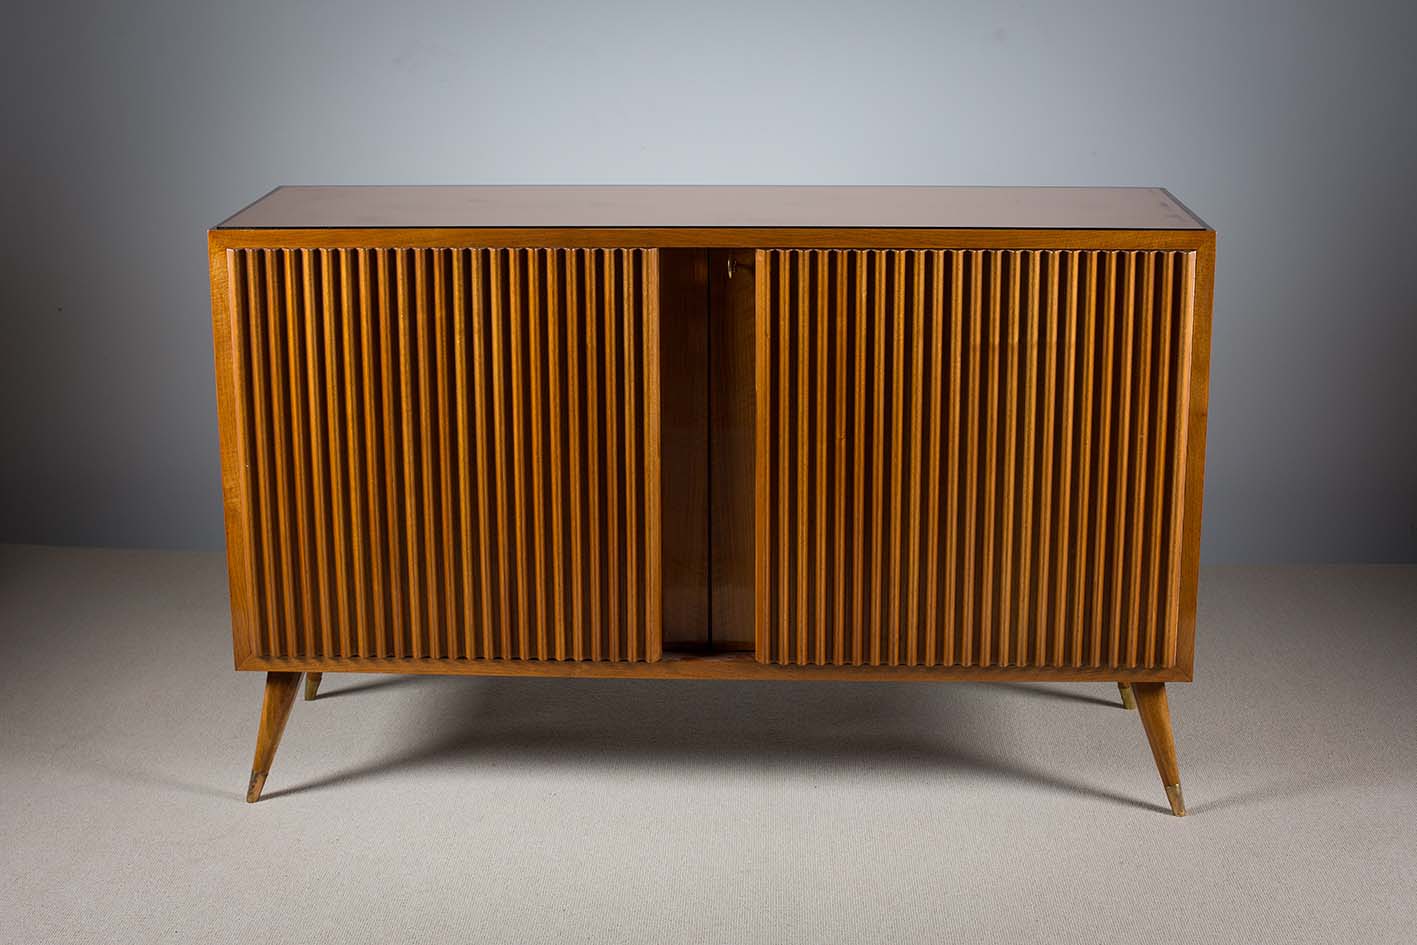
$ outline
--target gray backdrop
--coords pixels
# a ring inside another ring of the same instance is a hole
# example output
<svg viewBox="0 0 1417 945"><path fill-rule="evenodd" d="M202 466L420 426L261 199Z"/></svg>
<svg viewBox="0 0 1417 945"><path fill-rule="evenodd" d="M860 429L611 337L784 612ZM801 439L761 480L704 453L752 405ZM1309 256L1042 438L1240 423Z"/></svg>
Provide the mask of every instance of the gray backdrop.
<svg viewBox="0 0 1417 945"><path fill-rule="evenodd" d="M1417 15L1413 5L1192 2L903 4L865 3L792 9L762 3L421 5L128 3L101 10L55 2L10 5L4 25L0 289L0 541L219 548L221 524L204 229L278 183L906 183L1166 185L1220 232L1204 555L1216 561L1417 560L1417 268L1408 234L1416 217Z"/></svg>

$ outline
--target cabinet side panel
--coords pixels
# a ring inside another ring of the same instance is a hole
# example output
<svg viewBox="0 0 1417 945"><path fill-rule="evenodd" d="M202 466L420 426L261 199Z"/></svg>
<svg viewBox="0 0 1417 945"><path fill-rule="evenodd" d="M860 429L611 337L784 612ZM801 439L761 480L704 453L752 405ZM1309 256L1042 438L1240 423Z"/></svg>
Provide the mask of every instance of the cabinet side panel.
<svg viewBox="0 0 1417 945"><path fill-rule="evenodd" d="M230 259L234 254L209 239L209 262L212 308L214 363L228 574L235 664L239 666L253 653L252 638L254 619L252 567L249 531L250 508L245 480L244 438L238 412L236 343L233 337L234 327Z"/></svg>
<svg viewBox="0 0 1417 945"><path fill-rule="evenodd" d="M1185 488L1180 575L1178 626L1171 654L1171 663L1190 678L1193 670L1194 657L1205 463L1213 305L1215 253L1215 234L1211 231L1208 243L1190 255L1193 278L1188 287L1191 293L1189 344L1190 348L1189 389L1185 403L1189 419L1184 468Z"/></svg>

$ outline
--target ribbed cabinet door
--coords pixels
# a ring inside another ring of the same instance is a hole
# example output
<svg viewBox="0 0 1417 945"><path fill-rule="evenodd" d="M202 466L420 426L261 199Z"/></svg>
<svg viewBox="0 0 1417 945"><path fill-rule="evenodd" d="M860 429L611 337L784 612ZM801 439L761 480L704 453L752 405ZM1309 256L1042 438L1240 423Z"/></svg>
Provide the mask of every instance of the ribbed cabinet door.
<svg viewBox="0 0 1417 945"><path fill-rule="evenodd" d="M243 249L227 251L228 301L232 375L245 540L236 557L248 575L244 648L256 658L361 658L469 660L657 660L661 649L658 258L654 250L600 249Z"/></svg>
<svg viewBox="0 0 1417 945"><path fill-rule="evenodd" d="M1156 668L1176 666L1192 321L1197 259L1192 251L764 250L757 253L755 331L755 634L758 660L784 664Z"/></svg>

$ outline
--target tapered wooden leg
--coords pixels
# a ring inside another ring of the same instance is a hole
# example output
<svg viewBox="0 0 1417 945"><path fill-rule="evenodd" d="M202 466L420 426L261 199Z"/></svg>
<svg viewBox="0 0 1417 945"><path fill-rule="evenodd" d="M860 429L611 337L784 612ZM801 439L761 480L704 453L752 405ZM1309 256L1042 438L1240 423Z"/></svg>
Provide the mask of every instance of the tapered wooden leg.
<svg viewBox="0 0 1417 945"><path fill-rule="evenodd" d="M305 674L305 682L304 695L305 701L313 701L316 697L322 678L322 673L315 673L311 672Z"/></svg>
<svg viewBox="0 0 1417 945"><path fill-rule="evenodd" d="M246 799L248 803L254 803L260 798L263 788L299 687L301 672L268 672L266 680L257 741Z"/></svg>
<svg viewBox="0 0 1417 945"><path fill-rule="evenodd" d="M1124 709L1129 710L1136 710L1136 704L1131 685L1124 682L1118 682L1118 687Z"/></svg>
<svg viewBox="0 0 1417 945"><path fill-rule="evenodd" d="M1174 737L1164 683L1135 683L1133 687L1137 708L1173 813L1177 816L1184 816L1186 812L1181 789Z"/></svg>

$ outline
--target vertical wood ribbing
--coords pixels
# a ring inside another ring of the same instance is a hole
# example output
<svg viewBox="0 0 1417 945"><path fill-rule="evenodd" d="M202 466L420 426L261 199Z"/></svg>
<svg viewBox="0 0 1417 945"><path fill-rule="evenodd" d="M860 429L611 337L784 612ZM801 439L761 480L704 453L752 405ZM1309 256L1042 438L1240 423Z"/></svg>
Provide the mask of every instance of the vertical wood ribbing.
<svg viewBox="0 0 1417 945"><path fill-rule="evenodd" d="M1109 253L1106 261L1103 297L1103 364L1099 389L1098 449L1096 455L1097 485L1093 510L1093 527L1094 543L1091 556L1093 561L1093 665L1101 665L1102 641L1105 627L1108 643L1109 662L1118 651L1120 628L1105 617L1106 583L1105 579L1107 504L1111 466L1111 422L1112 380L1115 368L1117 253Z"/></svg>
<svg viewBox="0 0 1417 945"><path fill-rule="evenodd" d="M605 381L606 454L605 475L607 491L606 529L607 541L607 605L608 651L610 660L619 660L621 653L622 626L619 613L620 568L619 531L620 508L617 454L620 444L615 400L621 389L617 373L615 340L617 309L616 274L616 256L623 254L617 251L608 251L603 254L604 276L603 284Z"/></svg>
<svg viewBox="0 0 1417 945"><path fill-rule="evenodd" d="M452 250L452 268L453 342L454 399L457 453L456 473L458 496L458 525L457 534L460 567L461 611L463 657L470 659L477 656L476 627L473 604L474 568L475 549L485 546L485 541L477 545L472 529L472 464L468 414L470 403L467 343L469 334L465 250Z"/></svg>
<svg viewBox="0 0 1417 945"><path fill-rule="evenodd" d="M913 274L911 307L912 321L910 338L911 360L910 438L908 525L905 644L907 665L917 665L918 627L920 595L919 588L922 454L924 429L923 422L925 327L925 252L917 251L912 254ZM893 654L893 662L899 662L898 654Z"/></svg>
<svg viewBox="0 0 1417 945"><path fill-rule="evenodd" d="M435 406L436 386L433 376L433 335L437 314L432 307L437 303L430 283L432 266L430 249L412 250L412 368L415 424L412 445L418 500L419 539L414 553L418 558L423 585L419 588L423 623L416 645L424 657L442 658L441 630L444 619L440 590L441 563L438 548L437 490Z"/></svg>
<svg viewBox="0 0 1417 945"><path fill-rule="evenodd" d="M663 631L663 601L661 411L660 337L657 307L660 289L659 258L657 251L642 252L643 276L640 316L644 370L644 416L643 472L645 487L645 536L646 550L645 597L645 660L654 661L661 659Z"/></svg>
<svg viewBox="0 0 1417 945"><path fill-rule="evenodd" d="M512 488L513 498L512 512L514 540L517 645L516 656L522 660L530 657L530 634L526 545L527 504L525 498L526 475L523 445L527 427L524 403L524 363L522 337L525 319L519 317L525 303L525 294L522 284L522 250L508 250L509 323L510 351Z"/></svg>
<svg viewBox="0 0 1417 945"><path fill-rule="evenodd" d="M966 340L964 320L964 284L966 255L961 251L952 254L950 317L950 354L948 412L948 446L946 455L948 462L946 505L946 544L944 574L944 625L942 662L946 665L953 665L956 652L956 640L959 630L956 605L957 571L959 564L958 506L959 502L959 472L960 464L962 378Z"/></svg>
<svg viewBox="0 0 1417 945"><path fill-rule="evenodd" d="M790 400L790 363L791 345L790 324L791 273L788 253L778 253L777 258L781 277L778 299L779 334L778 357L779 422L777 432L777 450L779 471L777 501L778 536L780 553L777 560L778 594L778 638L777 661L785 664L788 660L789 602L789 569L786 563L789 552L790 498L789 485L791 446L789 420Z"/></svg>
<svg viewBox="0 0 1417 945"><path fill-rule="evenodd" d="M477 494L477 550L481 624L482 658L493 658L496 654L494 648L494 624L490 575L490 562L494 555L493 545L489 538L487 466L489 451L486 429L487 346L487 307L483 297L487 281L484 270L487 257L483 250L474 249L470 251L469 288L472 345L473 349L473 399Z"/></svg>
<svg viewBox="0 0 1417 945"><path fill-rule="evenodd" d="M982 298L984 255L981 251L970 252L969 329L968 399L963 425L966 434L965 463L963 562L961 579L962 597L962 612L960 648L961 661L964 666L974 665L974 626L975 576L977 554L975 545L979 484L979 449L981 420L980 411L980 375L983 343L983 302Z"/></svg>
<svg viewBox="0 0 1417 945"><path fill-rule="evenodd" d="M459 475L454 465L453 440L453 409L448 400L454 395L449 358L449 329L455 314L450 308L451 300L449 280L450 252L440 248L431 251L433 267L433 304L430 309L434 320L433 340L436 412L438 503L438 533L441 539L441 560L439 570L445 655L450 658L457 656L462 637L457 628L464 619L459 613L457 588L459 581L454 556L454 483Z"/></svg>
<svg viewBox="0 0 1417 945"><path fill-rule="evenodd" d="M361 415L363 420L365 485L370 571L370 596L372 620L372 655L379 658L387 657L386 634L388 619L385 602L388 598L386 587L384 522L381 513L386 501L379 465L378 390L375 348L378 328L375 319L372 295L374 282L369 259L369 250L359 248L357 252L359 279L359 343L361 378Z"/></svg>
<svg viewBox="0 0 1417 945"><path fill-rule="evenodd" d="M546 615L547 592L545 576L545 547L544 496L545 464L542 451L543 406L542 401L542 357L540 341L543 315L542 298L542 277L539 253L535 250L527 250L525 255L528 277L525 321L529 337L528 371L529 375L529 418L527 424L530 434L531 522L533 565L532 593L536 633L536 659L545 660L548 655L548 629Z"/></svg>
<svg viewBox="0 0 1417 945"><path fill-rule="evenodd" d="M1004 415L1004 494L1002 502L1000 589L999 600L998 664L1009 666L1013 641L1012 622L1014 615L1013 580L1014 527L1017 447L1019 406L1018 401L1020 345L1020 253L1011 251L1008 255L1008 281L1004 307L1008 317L1005 331L1006 387Z"/></svg>
<svg viewBox="0 0 1417 945"><path fill-rule="evenodd" d="M441 657L440 627L443 617L439 591L439 565L436 540L435 503L434 443L432 394L430 390L431 357L429 351L431 324L436 318L429 306L429 249L415 249L414 253L414 332L418 417L416 451L421 515L421 545L425 624L415 643L415 655L424 650L431 659Z"/></svg>
<svg viewBox="0 0 1417 945"><path fill-rule="evenodd" d="M895 265L892 279L893 313L891 318L893 342L891 364L892 391L890 428L891 458L889 482L890 502L890 523L889 539L890 557L888 575L889 593L888 640L886 655L888 665L899 665L901 614L902 495L905 490L902 480L905 474L904 453L906 325L906 257L904 253L892 253Z"/></svg>
<svg viewBox="0 0 1417 945"><path fill-rule="evenodd" d="M599 395L600 350L597 312L602 300L598 290L597 273L600 262L596 251L586 250L584 256L586 315L584 322L587 334L586 355L587 396L586 409L588 433L586 454L588 470L587 515L589 560L588 567L588 580L590 591L590 658L598 661L602 656L602 571L601 518L603 509L600 489L599 460L602 443L600 435L600 422L604 414Z"/></svg>
<svg viewBox="0 0 1417 945"><path fill-rule="evenodd" d="M978 663L987 666L994 660L992 652L996 518L996 489L999 476L997 467L1000 381L1000 363L1003 343L1002 332L1002 251L990 251L988 258L989 284L988 296L987 365L985 372L988 382L985 414L984 505L982 513L982 549L980 553L979 640Z"/></svg>
<svg viewBox="0 0 1417 945"><path fill-rule="evenodd" d="M408 498L408 580L410 588L412 651L415 659L436 655L436 615L438 600L434 586L436 564L432 547L432 516L427 449L429 444L428 391L427 287L424 272L424 250L412 248L408 255L398 253L405 287L398 295L405 312L404 357L404 438L405 488ZM408 278L406 259L411 259L412 279Z"/></svg>
<svg viewBox="0 0 1417 945"><path fill-rule="evenodd" d="M1059 252L1051 251L1046 254L1047 285L1045 307L1046 340L1043 352L1043 421L1039 446L1040 467L1039 472L1040 494L1037 521L1038 535L1036 608L1032 665L1039 667L1046 665L1047 641L1050 617L1049 601L1055 549L1051 539L1051 527L1054 516L1053 503L1053 458L1055 450L1054 429L1057 394L1057 361L1059 342Z"/></svg>
<svg viewBox="0 0 1417 945"><path fill-rule="evenodd" d="M243 646L251 653L261 653L262 623L259 617L256 553L260 548L259 542L253 539L256 525L250 499L254 489L255 477L252 473L250 431L249 427L251 404L249 357L246 353L246 343L250 333L249 312L242 287L244 276L244 254L228 249L226 254L228 329L232 362L229 366L233 384L238 392L233 404L235 419L235 442L238 465L236 475L241 495L245 498L241 528L247 537L240 550L240 567L244 574L245 596L239 603L248 616L246 641L234 641L239 653Z"/></svg>
<svg viewBox="0 0 1417 945"><path fill-rule="evenodd" d="M565 254L566 266L566 329L568 438L570 543L572 659L579 661L585 658L584 583L584 567L582 557L582 489L575 484L582 471L580 432L580 415L583 400L580 375L582 323L591 319L582 317L580 286L581 274L587 270L581 263L585 250L566 250Z"/></svg>
<svg viewBox="0 0 1417 945"><path fill-rule="evenodd" d="M939 596L939 571L940 466L942 450L942 389L945 323L944 280L946 254L941 251L931 253L932 269L931 303L929 321L930 328L929 435L930 449L927 482L926 543L926 577L927 585L924 618L924 665L936 665L937 607Z"/></svg>
<svg viewBox="0 0 1417 945"><path fill-rule="evenodd" d="M346 539L342 438L341 433L339 363L338 359L336 295L335 251L323 248L320 252L321 293L323 324L322 347L324 359L323 393L325 404L326 442L322 445L328 460L327 503L322 503L327 510L331 521L331 548L334 567L336 625L326 625L325 652L329 655L348 655L345 644L350 623L348 610L349 590L347 567L348 543Z"/></svg>
<svg viewBox="0 0 1417 945"><path fill-rule="evenodd" d="M292 529L289 478L289 438L286 428L286 391L289 384L288 362L283 360L284 343L288 328L289 310L282 310L280 294L279 258L277 250L260 250L265 285L266 337L262 342L268 346L268 362L271 380L269 385L272 421L272 444L277 542L279 556L280 620L284 633L279 635L288 652L296 652L298 627L295 604L296 575L291 550Z"/></svg>
<svg viewBox="0 0 1417 945"><path fill-rule="evenodd" d="M1137 254L1129 251L1125 256L1122 307L1122 339L1116 384L1118 395L1116 457L1110 564L1110 575L1114 588L1111 601L1110 616L1114 634L1120 637L1124 630L1127 635L1125 656L1117 646L1113 653L1111 663L1114 667L1130 661L1135 649L1135 635L1123 625L1124 575L1123 571L1126 540L1126 522L1131 396L1132 352L1136 319L1135 307Z"/></svg>
<svg viewBox="0 0 1417 945"><path fill-rule="evenodd" d="M251 651L256 658L543 659L598 658L652 660L661 658L662 564L658 254L648 250L598 250L334 247L290 250L231 250L227 256L232 363L244 503ZM586 611L590 611L592 645L584 646Z"/></svg>
<svg viewBox="0 0 1417 945"><path fill-rule="evenodd" d="M266 363L268 355L263 341L270 316L269 309L264 307L260 253L246 253L244 288L250 319L245 333L252 383L256 392L251 411L254 421L254 450L257 470L266 470L270 461L270 441L268 413L270 409ZM259 580L261 609L260 622L266 629L266 648L268 652L277 652L280 646L275 573L273 555L261 554ZM256 480L258 540L262 549L273 549L276 545L272 522L273 516L271 490L259 475Z"/></svg>
<svg viewBox="0 0 1417 945"><path fill-rule="evenodd" d="M800 253L796 260L797 357L796 372L797 383L795 409L797 418L795 443L796 475L795 502L792 508L796 521L796 579L797 595L794 619L796 624L795 663L806 664L809 615L807 601L809 566L808 534L810 495L808 486L811 454L809 385L812 372L811 362L810 287L810 254Z"/></svg>
<svg viewBox="0 0 1417 945"><path fill-rule="evenodd" d="M1059 415L1058 513L1057 528L1053 544L1056 556L1054 605L1052 615L1054 639L1052 666L1063 666L1065 632L1069 618L1067 593L1068 585L1071 485L1073 462L1074 387L1077 344L1078 267L1079 253L1074 251L1057 257L1059 265L1066 264L1067 278L1062 303L1065 321L1060 356L1062 360L1062 400Z"/></svg>
<svg viewBox="0 0 1417 945"><path fill-rule="evenodd" d="M759 250L755 254L755 290L754 359L755 397L754 497L755 503L754 586L755 654L760 662L770 662L770 608L769 601L772 540L770 534L771 471L772 464L769 451L771 420L770 406L772 401L770 364L771 358L769 251Z"/></svg>
<svg viewBox="0 0 1417 945"><path fill-rule="evenodd" d="M852 653L851 663L859 665L863 657L863 605L865 596L863 558L865 542L865 488L866 454L865 420L867 412L867 378L869 373L867 347L867 314L868 292L866 280L867 256L863 251L855 254L855 295L854 302L856 337L855 349L853 414L854 418L853 511Z"/></svg>
<svg viewBox="0 0 1417 945"><path fill-rule="evenodd" d="M1132 524L1129 537L1130 553L1127 568L1128 604L1126 619L1129 633L1128 665L1138 665L1142 618L1141 607L1143 572L1143 546L1149 539L1141 530L1145 519L1144 505L1147 481L1148 423L1150 412L1150 383L1154 305L1156 253L1147 253L1143 255L1142 298L1139 350L1136 357L1136 382L1137 406L1131 440L1135 449L1131 487L1132 506L1129 519Z"/></svg>
<svg viewBox="0 0 1417 945"><path fill-rule="evenodd" d="M815 250L761 252L757 326L758 462L755 636L767 658L780 662L946 663L1150 667L1175 663L1195 264L1193 253ZM261 655L583 659L586 621L594 655L647 660L659 656L658 258L650 251L335 249L233 251L228 257L250 549L254 651Z"/></svg>
<svg viewBox="0 0 1417 945"><path fill-rule="evenodd" d="M391 279L397 279L397 287L402 288L403 279L390 275L389 253L379 252L378 257L380 332L380 357L382 404L382 438L386 489L387 547L390 577L392 652L397 659L405 655L404 615L405 582L401 579L403 551L400 535L400 513L403 502L398 476L400 470L396 438L401 420L401 413L396 417L395 396L401 382L401 354L396 369L395 358L403 317L400 309L390 301Z"/></svg>
<svg viewBox="0 0 1417 945"><path fill-rule="evenodd" d="M1170 345L1173 328L1174 254L1163 254L1161 301L1158 322L1157 392L1152 401L1151 446L1150 519L1148 527L1150 554L1146 600L1148 605L1145 662L1149 669L1158 663L1157 645L1159 625L1164 623L1165 614L1159 603L1161 561L1165 555L1163 535L1165 501L1167 420L1169 403Z"/></svg>
<svg viewBox="0 0 1417 945"><path fill-rule="evenodd" d="M316 295L317 277L315 258L317 251L306 250L302 252L304 268L304 301L306 405L309 411L308 441L310 460L310 490L314 524L313 536L319 621L321 653L332 653L329 575L328 565L329 545L327 538L326 511L327 481L325 477L323 423L324 382L320 372Z"/></svg>
<svg viewBox="0 0 1417 945"><path fill-rule="evenodd" d="M870 582L871 607L870 652L870 665L881 665L881 614L884 591L882 583L883 553L882 540L886 485L885 480L886 355L888 339L886 276L888 253L873 252L874 278L872 289L875 328L874 409L872 432L873 450L871 517L872 521L872 570Z"/></svg>
<svg viewBox="0 0 1417 945"><path fill-rule="evenodd" d="M564 589L561 436L560 330L561 317L559 292L562 257L557 250L546 250L547 311L548 411L548 460L551 496L552 570L552 627L555 660L566 659L566 631Z"/></svg>
<svg viewBox="0 0 1417 945"><path fill-rule="evenodd" d="M983 466L983 542L979 557L981 576L979 580L979 665L986 666L993 661L993 602L995 598L995 522L999 515L995 505L999 479L999 378L1003 344L1003 254L996 249L989 252L989 367L984 370L989 382L988 405L985 409L985 462Z"/></svg>
<svg viewBox="0 0 1417 945"><path fill-rule="evenodd" d="M261 266L265 284L266 338L251 340L268 346L268 362L271 373L271 467L265 479L274 479L276 544L279 549L279 580L281 584L281 623L283 632L278 635L288 652L295 652L298 641L299 625L296 616L296 583L299 577L290 544L293 531L292 484L290 452L293 440L289 438L288 392L290 385L290 362L285 358L286 338L289 333L290 312L282 304L281 253L276 249L261 249ZM275 548L269 548L268 554L276 554Z"/></svg>
<svg viewBox="0 0 1417 945"><path fill-rule="evenodd" d="M356 314L354 269L350 250L340 249L338 253L340 278L340 326L345 429L348 515L352 590L354 606L352 626L346 623L343 630L345 639L344 654L365 657L370 653L368 635L370 622L367 578L365 564L368 547L362 513L361 491L363 482L362 449L360 439L358 374L355 364L355 336Z"/></svg>
<svg viewBox="0 0 1417 945"><path fill-rule="evenodd" d="M829 269L827 251L819 250L814 254L817 276L815 337L816 341L816 356L814 370L816 386L815 431L815 486L813 494L816 508L813 531L815 535L816 565L814 570L816 594L815 620L812 632L815 642L814 662L819 665L825 664L828 629L826 550L829 531L827 519L827 448L830 426L827 410L827 383L830 373L827 361L827 344L830 336L829 311L830 296L828 291ZM806 662L806 647L799 654L799 662Z"/></svg>
<svg viewBox="0 0 1417 945"><path fill-rule="evenodd" d="M1035 442L1037 431L1036 419L1040 368L1039 359L1044 350L1040 347L1041 295L1041 253L1031 251L1028 255L1027 298L1027 320L1024 355L1026 359L1023 426L1022 485L1019 550L1020 560L1018 626L1016 635L1014 663L1019 666L1027 665L1030 621L1034 617L1029 608L1032 590L1031 574L1035 557L1032 539L1035 522L1035 485L1037 480ZM1047 575L1043 559L1038 557L1038 575ZM1041 589L1044 581L1038 580Z"/></svg>
<svg viewBox="0 0 1417 945"><path fill-rule="evenodd" d="M637 624L639 535L637 510L636 423L635 389L636 385L635 344L635 294L633 288L637 251L625 249L622 253L623 266L621 283L622 305L622 340L624 411L624 438L623 457L624 463L625 515L626 625L625 636L627 660L634 661L640 656Z"/></svg>
<svg viewBox="0 0 1417 945"><path fill-rule="evenodd" d="M846 464L848 433L847 410L847 355L848 329L847 262L850 256L840 251L832 251L831 258L835 281L835 415L833 532L835 543L833 582L835 601L833 624L833 662L839 666L845 663L846 589L846 497L847 493Z"/></svg>
<svg viewBox="0 0 1417 945"><path fill-rule="evenodd" d="M497 536L495 541L497 555L499 656L508 660L514 656L511 641L512 619L508 558L509 518L507 505L506 468L508 449L506 433L503 325L505 316L503 263L513 257L515 250L492 250L489 254L491 345L492 374L491 379L493 430L494 480Z"/></svg>
<svg viewBox="0 0 1417 945"><path fill-rule="evenodd" d="M1171 305L1182 306L1185 254L985 249L969 251L762 251L757 288L757 575L759 657L782 663L1068 666L1152 667L1174 658L1179 425L1168 418L1185 415L1170 374L1183 377L1182 327L1172 328Z"/></svg>
<svg viewBox="0 0 1417 945"><path fill-rule="evenodd" d="M759 299L781 322L760 324L761 476L765 547L759 579L779 584L754 621L775 631L771 658L785 663L952 661L1150 667L1175 661L1179 553L1195 267L1191 253L988 251L814 251L765 253ZM594 316L572 318L582 300L576 262L547 251L334 250L235 251L230 258L244 430L256 650L260 655L468 657L497 655L494 627L519 629L500 656L574 659L585 609L599 625L591 638L624 659L657 656L657 339L651 319L653 255L632 249L589 253ZM570 476L594 455L605 465L606 481ZM606 351L594 346L595 371L581 371L590 333L605 335ZM497 600L495 584L519 580L516 599ZM513 338L489 357L484 331ZM503 490L495 503L485 477L489 461ZM953 321L945 333L944 282L949 279Z"/></svg>
<svg viewBox="0 0 1417 945"><path fill-rule="evenodd" d="M286 340L286 368L292 475L296 546L295 562L300 578L300 632L291 643L293 653L313 653L316 604L311 580L311 532L305 445L305 386L302 382L304 366L300 312L300 303L302 298L300 273L295 250L286 250L281 252Z"/></svg>
<svg viewBox="0 0 1417 945"><path fill-rule="evenodd" d="M1097 324L1097 285L1098 253L1089 251L1086 255L1086 282L1083 306L1082 345L1082 385L1079 404L1078 469L1076 532L1073 555L1074 564L1071 620L1073 628L1071 662L1072 666L1082 666L1084 659L1084 640L1087 634L1084 592L1088 582L1087 554L1089 547L1089 523L1090 481L1093 446L1092 422L1095 397L1094 385Z"/></svg>

